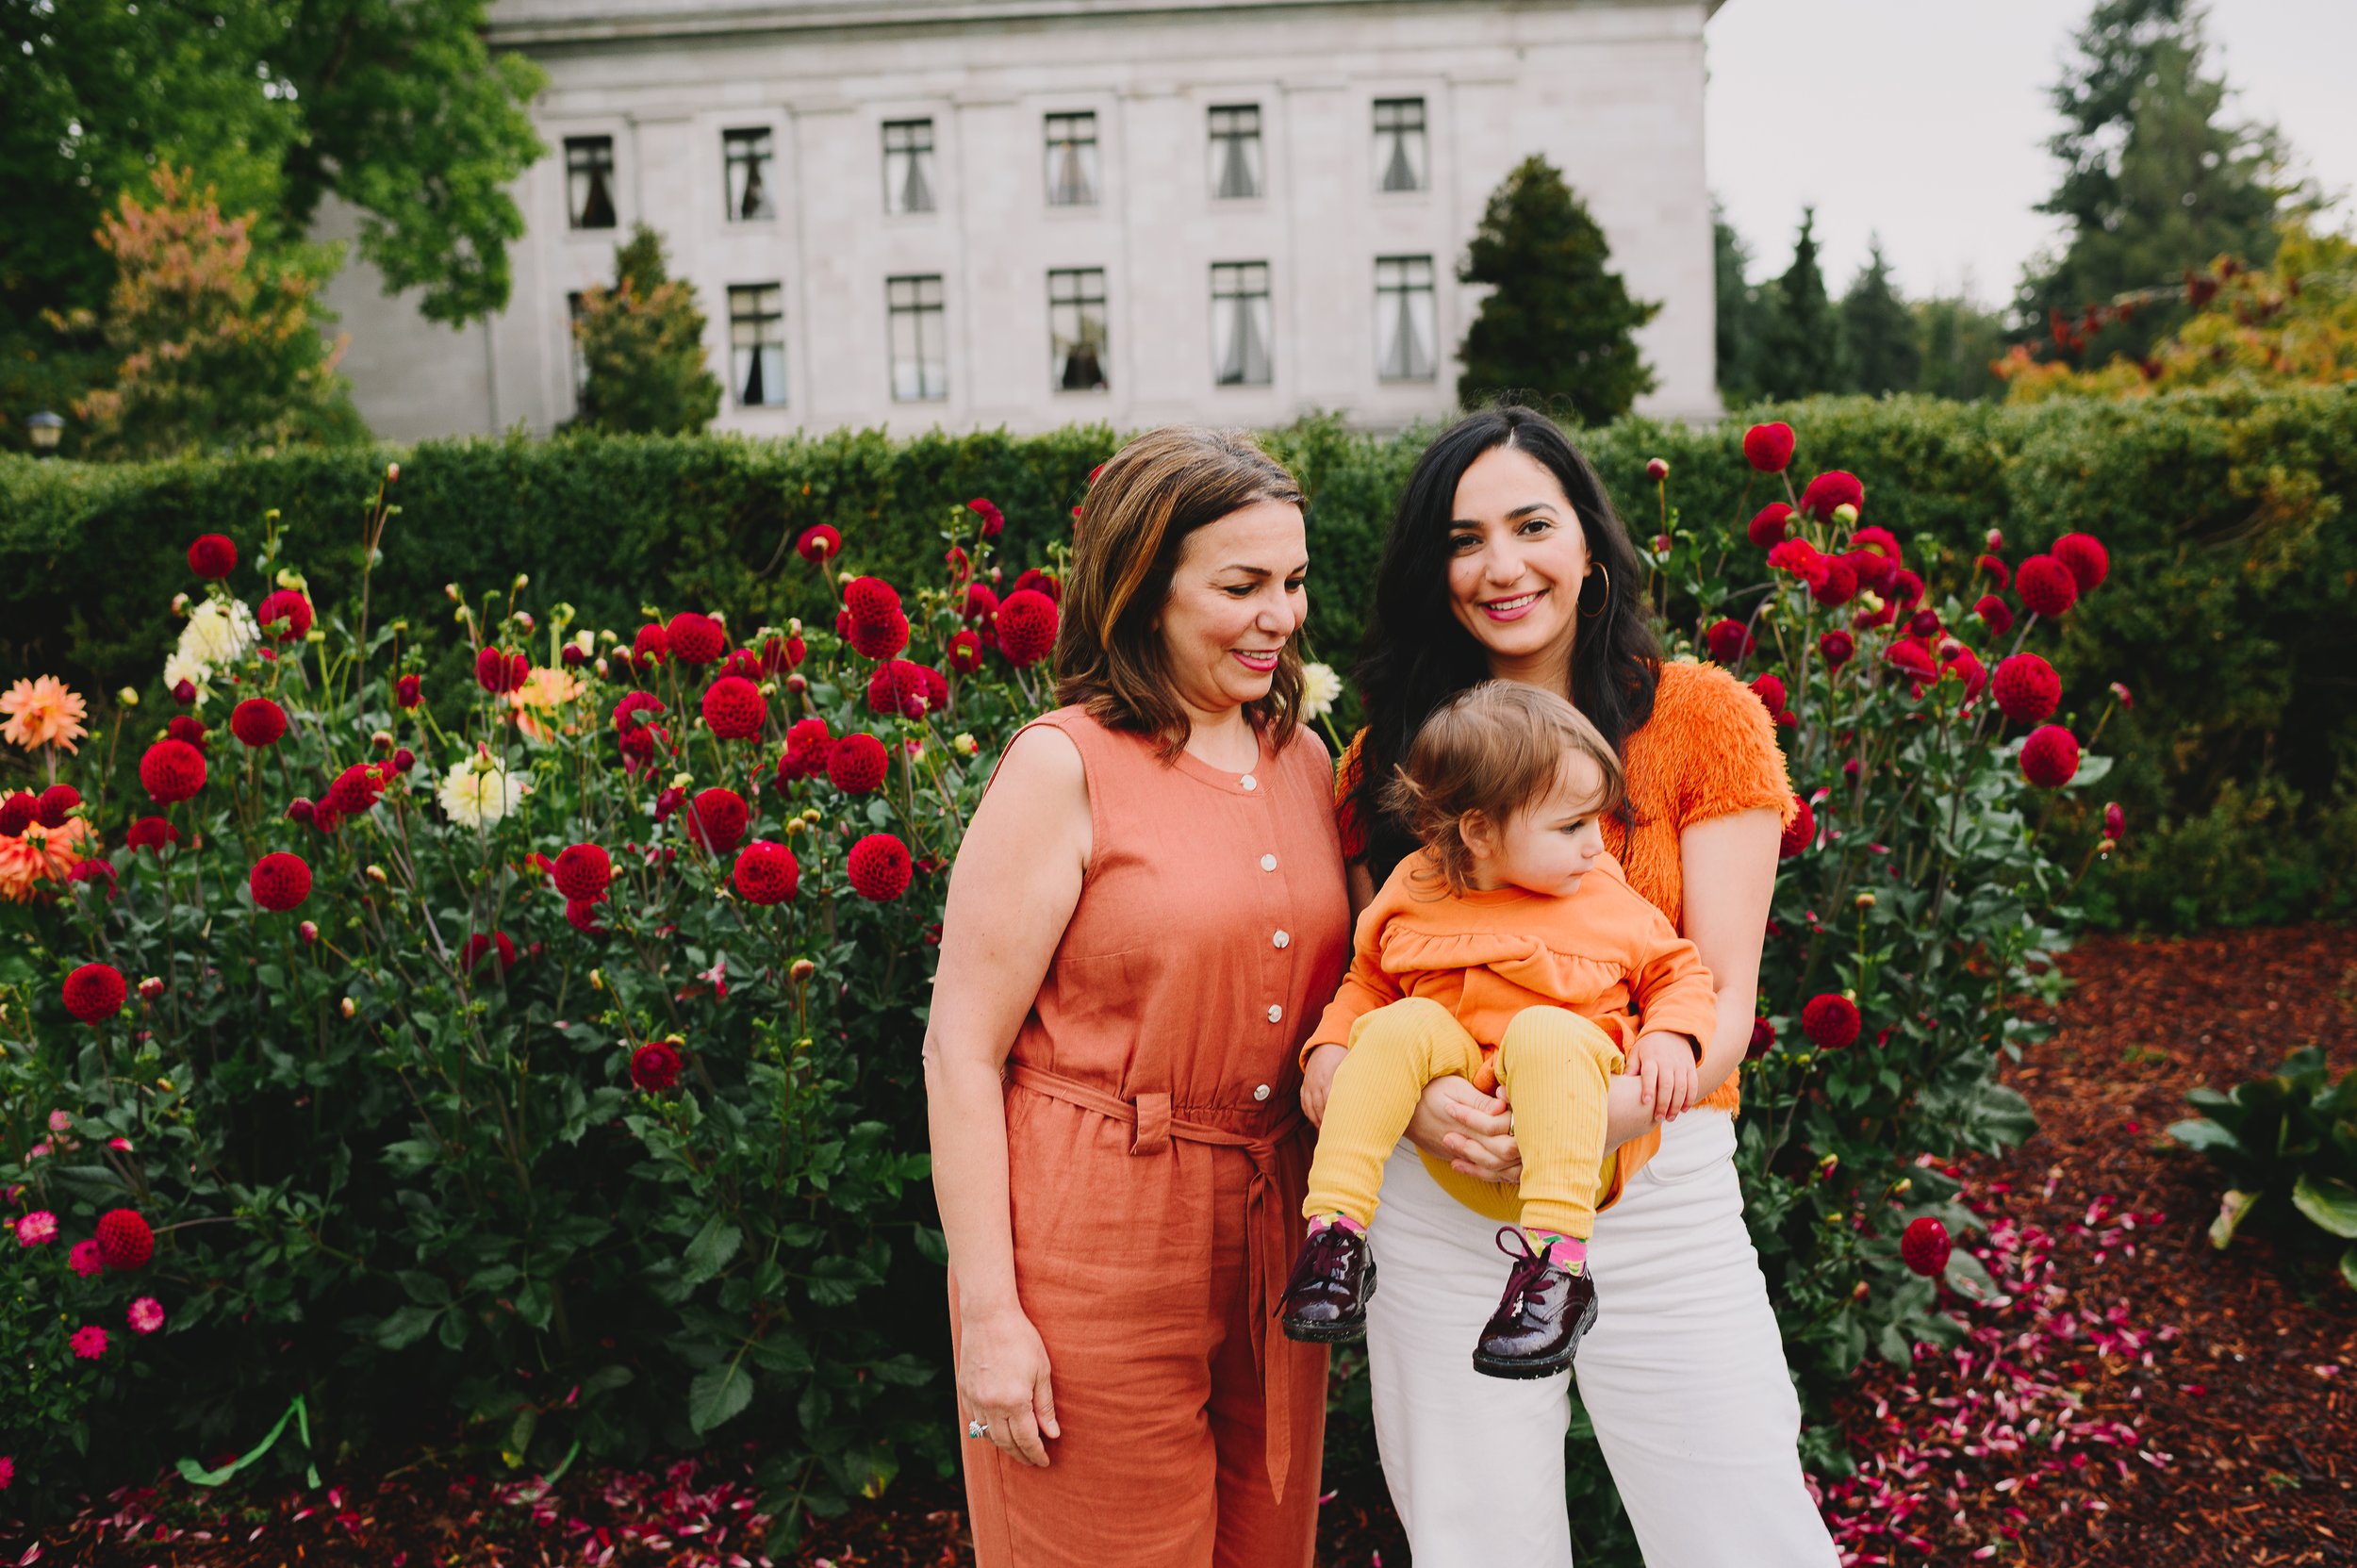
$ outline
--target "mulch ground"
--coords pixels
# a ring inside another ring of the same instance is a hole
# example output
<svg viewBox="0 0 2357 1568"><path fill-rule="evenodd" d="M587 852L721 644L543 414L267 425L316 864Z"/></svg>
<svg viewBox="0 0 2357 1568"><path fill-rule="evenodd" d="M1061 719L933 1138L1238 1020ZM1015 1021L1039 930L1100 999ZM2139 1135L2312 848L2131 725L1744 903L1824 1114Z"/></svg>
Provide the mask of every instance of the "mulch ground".
<svg viewBox="0 0 2357 1568"><path fill-rule="evenodd" d="M1971 1335L1955 1352L1922 1348L1910 1370L1871 1362L1839 1403L1861 1473L1825 1488L1826 1510L1854 1564L1998 1561L2050 1568L2357 1562L2357 1299L2330 1270L2248 1235L2221 1255L2205 1242L2217 1194L2205 1166L2162 1135L2197 1083L2222 1087L2274 1067L2294 1048L2320 1044L2338 1071L2357 1065L2357 932L2321 926L2167 941L2095 938L2065 960L2075 985L2052 1035L2005 1074L2036 1107L2040 1130L2020 1150L1962 1169L1988 1231L1971 1244L2004 1293L1997 1302L1957 1304ZM437 1461L314 1493L197 1497L176 1478L98 1501L79 1519L0 1558L0 1565L455 1568L662 1563L689 1568L945 1568L970 1562L958 1489L930 1478L903 1478L885 1501L822 1522L790 1553L757 1510L745 1455L718 1453L651 1471L569 1475L552 1489ZM1376 1477L1348 1481L1323 1510L1322 1562L1399 1568L1409 1560Z"/></svg>

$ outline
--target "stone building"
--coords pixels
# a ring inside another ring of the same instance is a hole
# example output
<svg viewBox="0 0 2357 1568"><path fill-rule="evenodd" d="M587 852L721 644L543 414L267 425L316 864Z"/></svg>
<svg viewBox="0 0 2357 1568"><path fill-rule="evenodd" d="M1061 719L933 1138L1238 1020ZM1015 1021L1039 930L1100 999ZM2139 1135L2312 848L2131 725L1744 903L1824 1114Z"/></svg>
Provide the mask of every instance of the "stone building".
<svg viewBox="0 0 2357 1568"><path fill-rule="evenodd" d="M1368 426L1394 426L1453 406L1456 351L1479 300L1454 273L1489 194L1516 161L1539 152L1563 170L1603 227L1633 293L1667 305L1640 337L1660 386L1640 408L1674 418L1714 413L1711 221L1703 163L1704 23L1721 0L497 0L491 42L530 55L550 78L532 110L550 151L516 190L528 231L511 249L515 292L501 317L457 333L425 322L356 260L329 292L354 341L344 365L371 426L394 438L555 426L573 412L577 369L569 319L582 289L611 280L614 246L640 221L658 229L708 314L710 360L728 388L717 427L756 434L854 426L1037 429L1086 419L1129 428L1178 420L1262 426L1328 408Z"/></svg>

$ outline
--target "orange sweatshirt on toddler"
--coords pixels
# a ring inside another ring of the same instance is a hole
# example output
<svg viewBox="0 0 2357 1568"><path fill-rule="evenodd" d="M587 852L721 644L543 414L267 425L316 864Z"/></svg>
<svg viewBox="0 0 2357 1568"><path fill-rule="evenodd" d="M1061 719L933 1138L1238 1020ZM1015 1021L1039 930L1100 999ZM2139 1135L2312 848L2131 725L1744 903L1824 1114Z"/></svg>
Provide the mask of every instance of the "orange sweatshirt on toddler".
<svg viewBox="0 0 2357 1568"><path fill-rule="evenodd" d="M1618 1161L1603 1159L1604 1089L1640 1033L1668 1032L1706 1042L1718 1026L1714 982L1696 952L1656 906L1630 888L1618 860L1605 853L1570 896L1547 897L1512 887L1451 894L1428 850L1403 859L1358 920L1352 966L1301 1052L1330 1043L1351 1048L1327 1099L1305 1213L1342 1212L1363 1224L1372 1217L1381 1167L1430 1079L1460 1071L1487 1093L1506 1082L1525 1167L1520 1187L1472 1180L1426 1155L1426 1165L1450 1194L1483 1214L1582 1237L1621 1189ZM1357 1058L1373 1044L1385 1065Z"/></svg>

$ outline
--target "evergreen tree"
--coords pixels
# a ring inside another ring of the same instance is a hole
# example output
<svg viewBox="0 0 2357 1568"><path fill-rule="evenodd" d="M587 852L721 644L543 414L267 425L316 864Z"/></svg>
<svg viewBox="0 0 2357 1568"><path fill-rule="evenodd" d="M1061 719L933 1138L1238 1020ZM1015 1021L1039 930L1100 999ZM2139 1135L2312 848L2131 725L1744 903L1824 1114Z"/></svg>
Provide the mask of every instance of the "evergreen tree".
<svg viewBox="0 0 2357 1568"><path fill-rule="evenodd" d="M2030 264L2016 301L2023 330L2043 336L2055 316L2069 322L2122 292L2167 284L2225 254L2257 266L2272 258L2277 210L2293 191L2284 175L2286 153L2273 127L2224 120L2224 80L2204 74L2201 14L2194 0L2102 0L2075 41L2079 55L2052 93L2066 126L2048 144L2065 169L2055 191L2038 209L2067 221L2060 250ZM2137 357L2183 319L2183 310L2163 307L2056 344L2073 363L2101 364L2117 353Z"/></svg>
<svg viewBox="0 0 2357 1568"><path fill-rule="evenodd" d="M1784 274L1763 289L1764 308L1757 378L1765 396L1779 400L1846 390L1851 379L1839 319L1831 303L1821 272L1813 232L1814 209L1805 207L1791 263Z"/></svg>
<svg viewBox="0 0 2357 1568"><path fill-rule="evenodd" d="M312 296L338 260L331 247L315 247L270 267L253 256L252 214L224 220L212 189L198 192L190 174L164 166L151 173L155 205L143 206L127 191L101 223L97 240L117 266L103 317L102 338L118 363L111 387L91 392L77 404L92 455L145 458L249 447L362 440L368 435L335 368L345 344L323 341ZM91 312L58 324L86 329Z"/></svg>
<svg viewBox="0 0 2357 1568"><path fill-rule="evenodd" d="M1853 388L1871 395L1913 390L1918 383L1922 356L1916 318L1892 285L1887 265L1876 237L1870 240L1870 258L1851 285L1841 304L1842 337L1851 361Z"/></svg>
<svg viewBox="0 0 2357 1568"><path fill-rule="evenodd" d="M1758 397L1757 361L1762 325L1759 291L1746 281L1752 257L1748 244L1725 219L1722 208L1713 203L1715 312L1717 383L1722 401L1733 406Z"/></svg>
<svg viewBox="0 0 2357 1568"><path fill-rule="evenodd" d="M2007 336L2002 313L1977 305L1968 296L1961 295L1921 301L1913 307L1921 352L1916 389L1927 395L1961 401L1993 401L2005 396L2006 385L1990 367L2006 353Z"/></svg>
<svg viewBox="0 0 2357 1568"><path fill-rule="evenodd" d="M1460 281L1492 286L1460 348L1459 399L1469 405L1498 395L1525 395L1561 405L1581 423L1599 426L1626 412L1637 397L1655 388L1656 379L1641 358L1632 334L1659 312L1660 305L1633 300L1620 276L1608 270L1609 249L1600 228L1562 178L1543 158L1534 156L1518 166L1492 194L1459 274Z"/></svg>
<svg viewBox="0 0 2357 1568"><path fill-rule="evenodd" d="M704 322L692 284L668 277L660 235L641 223L616 254L616 286L587 291L576 327L586 374L575 423L606 433L684 434L700 431L717 414L722 394L720 383L705 364Z"/></svg>

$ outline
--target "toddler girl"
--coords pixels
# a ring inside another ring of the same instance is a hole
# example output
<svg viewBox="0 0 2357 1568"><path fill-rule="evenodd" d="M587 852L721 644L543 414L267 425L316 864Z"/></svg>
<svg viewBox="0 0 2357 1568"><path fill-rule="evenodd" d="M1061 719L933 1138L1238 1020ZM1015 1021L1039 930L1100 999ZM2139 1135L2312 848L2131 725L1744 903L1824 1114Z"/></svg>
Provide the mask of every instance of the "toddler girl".
<svg viewBox="0 0 2357 1568"><path fill-rule="evenodd" d="M1376 1278L1365 1233L1377 1206L1382 1166L1431 1080L1454 1074L1508 1096L1524 1164L1519 1187L1474 1181L1426 1155L1437 1180L1471 1207L1520 1222L1499 1230L1499 1247L1513 1261L1503 1297L1473 1353L1476 1369L1498 1378L1541 1378L1566 1369L1597 1311L1585 1256L1596 1212L1619 1195L1618 1160L1604 1153L1608 1079L1627 1066L1643 1077L1656 1117L1683 1112L1697 1087L1700 1043L1716 1025L1715 986L1693 948L1629 884L1602 840L1598 818L1622 808L1624 777L1612 747L1564 698L1526 685L1492 681L1459 693L1426 721L1392 785L1389 807L1412 824L1424 849L1403 860L1357 921L1355 961L1303 1051L1347 1049L1324 1097L1305 1083L1304 1111L1322 1126L1303 1211L1311 1225L1279 1311L1289 1338L1327 1343L1360 1338Z"/></svg>

